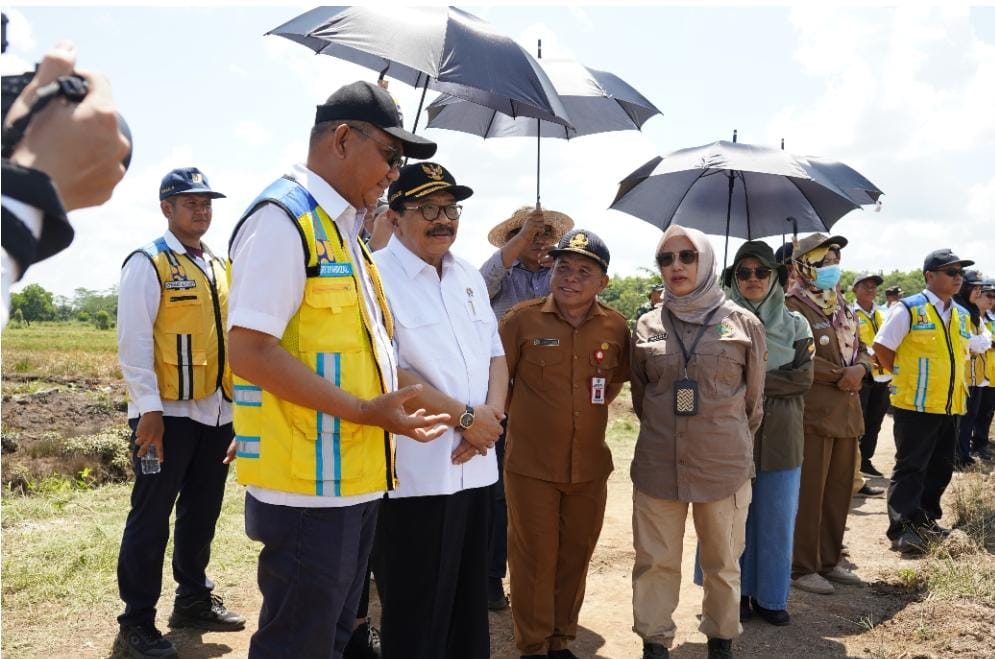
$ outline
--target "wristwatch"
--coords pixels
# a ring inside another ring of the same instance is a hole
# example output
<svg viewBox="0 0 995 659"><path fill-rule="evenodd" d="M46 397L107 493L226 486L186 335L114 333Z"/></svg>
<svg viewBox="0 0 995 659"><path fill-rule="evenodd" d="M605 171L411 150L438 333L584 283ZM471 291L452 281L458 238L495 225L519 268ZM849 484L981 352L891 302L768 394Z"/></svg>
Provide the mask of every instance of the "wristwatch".
<svg viewBox="0 0 995 659"><path fill-rule="evenodd" d="M459 426L461 430L466 431L474 424L474 408L467 404L465 410L459 418Z"/></svg>

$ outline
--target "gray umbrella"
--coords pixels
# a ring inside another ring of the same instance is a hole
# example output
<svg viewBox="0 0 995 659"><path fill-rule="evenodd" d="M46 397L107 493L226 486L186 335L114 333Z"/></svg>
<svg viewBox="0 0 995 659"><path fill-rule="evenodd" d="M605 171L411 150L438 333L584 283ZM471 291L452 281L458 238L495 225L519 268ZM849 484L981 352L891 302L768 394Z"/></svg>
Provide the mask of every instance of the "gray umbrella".
<svg viewBox="0 0 995 659"><path fill-rule="evenodd" d="M684 149L651 160L633 172L621 182L615 199L610 207L633 215L663 229L673 224L695 227L706 233L726 235L726 259L729 235L749 239L783 233L786 218L795 218L797 231L826 231L844 215L863 204L873 203L882 192L848 166L827 159L797 157L778 149L721 141L712 144Z"/></svg>
<svg viewBox="0 0 995 659"><path fill-rule="evenodd" d="M509 116L491 108L450 95L442 94L427 107L428 127L454 130L484 137L549 137L568 139L598 133L622 130L640 130L645 121L662 112L647 99L627 83L612 73L591 69L571 60L539 59L540 64L547 74L566 109L569 125L550 124L527 116ZM539 202L539 144L537 140L537 206Z"/></svg>
<svg viewBox="0 0 995 659"><path fill-rule="evenodd" d="M464 11L451 7L370 6L317 7L268 32L302 44L319 53L346 60L423 89L429 88L493 108L506 114L537 117L558 124L567 124L566 113L552 85L533 57L510 38L498 33L493 26ZM414 129L419 121L416 114Z"/></svg>

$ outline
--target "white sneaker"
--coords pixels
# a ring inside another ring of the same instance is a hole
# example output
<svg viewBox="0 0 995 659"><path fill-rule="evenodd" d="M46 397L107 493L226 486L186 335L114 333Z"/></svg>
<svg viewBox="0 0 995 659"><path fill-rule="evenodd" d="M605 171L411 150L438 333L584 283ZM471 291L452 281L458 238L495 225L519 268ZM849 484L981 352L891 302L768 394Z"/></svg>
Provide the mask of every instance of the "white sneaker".
<svg viewBox="0 0 995 659"><path fill-rule="evenodd" d="M836 565L828 572L821 575L827 580L842 584L851 585L859 585L863 583L862 579L856 574L840 565Z"/></svg>
<svg viewBox="0 0 995 659"><path fill-rule="evenodd" d="M822 576L816 573L811 573L792 580L791 586L809 592L820 594L829 595L835 592L833 585Z"/></svg>

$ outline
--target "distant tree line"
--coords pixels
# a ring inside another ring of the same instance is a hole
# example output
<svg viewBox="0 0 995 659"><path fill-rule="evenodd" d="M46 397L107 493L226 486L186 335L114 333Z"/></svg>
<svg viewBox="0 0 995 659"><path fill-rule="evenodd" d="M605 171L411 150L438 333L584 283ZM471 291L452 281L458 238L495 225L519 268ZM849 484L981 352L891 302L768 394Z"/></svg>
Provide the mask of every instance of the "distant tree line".
<svg viewBox="0 0 995 659"><path fill-rule="evenodd" d="M93 290L82 287L75 289L72 298L54 294L38 284L28 284L22 291L12 293L10 304L11 322L29 324L33 322L44 321L75 321L92 324L99 329L109 329L114 327L117 313L117 286L101 291Z"/></svg>

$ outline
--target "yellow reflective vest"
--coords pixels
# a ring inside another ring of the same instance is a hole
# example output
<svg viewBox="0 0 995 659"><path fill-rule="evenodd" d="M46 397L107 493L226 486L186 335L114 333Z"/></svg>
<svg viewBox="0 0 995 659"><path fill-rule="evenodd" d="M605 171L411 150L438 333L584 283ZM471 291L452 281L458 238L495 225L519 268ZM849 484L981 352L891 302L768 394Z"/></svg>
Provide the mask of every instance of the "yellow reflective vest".
<svg viewBox="0 0 995 659"><path fill-rule="evenodd" d="M939 313L925 295L921 293L901 300L910 315L910 330L896 350L894 362L894 377L891 388L891 403L897 408L935 414L961 415L966 413L967 386L966 367L968 360L969 323L970 319L968 311L954 302L951 312L949 326L944 324Z"/></svg>
<svg viewBox="0 0 995 659"><path fill-rule="evenodd" d="M855 304L853 308L858 321L860 338L863 344L869 348L873 345L875 337L884 320L884 316L881 310L875 306L870 314L863 310L859 304ZM874 375L881 375L890 373L891 372L881 368L874 368Z"/></svg>
<svg viewBox="0 0 995 659"><path fill-rule="evenodd" d="M153 327L154 365L160 397L164 400L194 400L206 398L221 388L226 400L232 399L232 379L227 360L227 324L228 286L225 262L204 249L205 260L212 272L213 282L189 255L174 252L162 237L149 245L132 253L125 262L136 254L142 254L150 260L157 273L161 288L161 296L157 315Z"/></svg>
<svg viewBox="0 0 995 659"><path fill-rule="evenodd" d="M294 493L322 496L349 496L395 489L394 438L382 428L361 425L287 401L248 381L235 376L233 415L237 446L237 474L239 483ZM373 319L369 318L362 300L361 275L336 225L306 189L290 178L281 178L266 189L250 206L233 232L233 240L245 219L267 202L278 205L295 224L305 248L306 279L302 304L290 320L280 341L284 349L321 377L360 399L371 399L386 392L388 379L380 371L373 345ZM359 242L389 337L393 338L393 322L373 260L365 245Z"/></svg>

